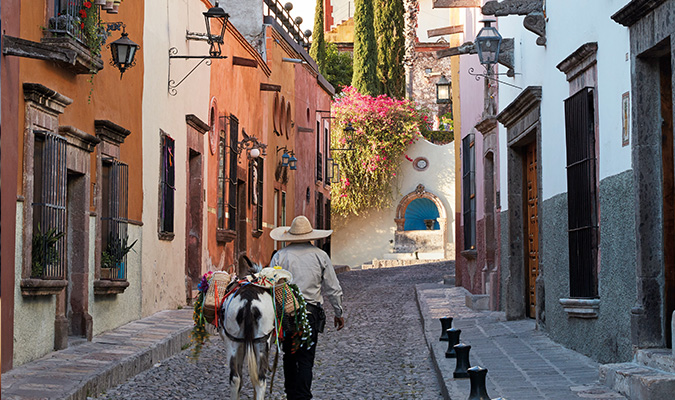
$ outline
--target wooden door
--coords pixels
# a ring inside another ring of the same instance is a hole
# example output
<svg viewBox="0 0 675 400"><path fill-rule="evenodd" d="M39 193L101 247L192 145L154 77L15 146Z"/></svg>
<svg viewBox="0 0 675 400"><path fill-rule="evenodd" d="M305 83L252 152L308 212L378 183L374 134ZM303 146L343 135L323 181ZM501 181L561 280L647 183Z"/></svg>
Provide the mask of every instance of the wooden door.
<svg viewBox="0 0 675 400"><path fill-rule="evenodd" d="M673 130L672 77L671 59L669 55L660 59L660 79L662 131L663 206L664 272L664 292L665 296L664 301L665 330L664 334L667 347L672 347L672 333L671 326L672 314L675 309L675 165Z"/></svg>
<svg viewBox="0 0 675 400"><path fill-rule="evenodd" d="M536 280L539 272L538 247L538 198L537 175L537 154L536 141L527 146L526 153L525 167L526 171L526 197L527 201L526 206L527 211L525 224L527 237L526 256L527 261L528 309L530 318L535 318L536 314Z"/></svg>

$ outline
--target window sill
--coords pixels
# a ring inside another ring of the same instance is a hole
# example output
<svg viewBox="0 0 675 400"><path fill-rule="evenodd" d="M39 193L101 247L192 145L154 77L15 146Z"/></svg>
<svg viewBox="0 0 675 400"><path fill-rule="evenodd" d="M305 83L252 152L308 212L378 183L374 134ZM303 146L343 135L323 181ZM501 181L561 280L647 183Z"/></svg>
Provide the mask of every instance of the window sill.
<svg viewBox="0 0 675 400"><path fill-rule="evenodd" d="M94 295L114 295L119 294L124 292L129 285L129 281L98 280L94 280Z"/></svg>
<svg viewBox="0 0 675 400"><path fill-rule="evenodd" d="M600 299L586 299L564 298L559 300L560 304L562 305L569 318L574 318L593 319L598 318L598 314L600 302Z"/></svg>
<svg viewBox="0 0 675 400"><path fill-rule="evenodd" d="M103 59L99 56L93 56L88 48L73 38L67 37L46 37L41 39L41 43L45 45L50 46L72 52L75 54L75 58L72 63L60 62L60 65L76 74L85 74L96 73L104 68Z"/></svg>
<svg viewBox="0 0 675 400"><path fill-rule="evenodd" d="M218 243L227 243L233 241L236 237L236 231L232 230L217 230L216 233L216 239Z"/></svg>
<svg viewBox="0 0 675 400"><path fill-rule="evenodd" d="M22 279L20 284L21 288L21 292L23 296L44 296L59 294L68 284L68 280L48 280L36 278L29 278L27 279Z"/></svg>
<svg viewBox="0 0 675 400"><path fill-rule="evenodd" d="M158 235L159 240L169 241L173 241L175 234L170 232L159 232Z"/></svg>
<svg viewBox="0 0 675 400"><path fill-rule="evenodd" d="M477 250L473 249L469 250L464 250L459 253L466 259L473 260L475 260L477 257Z"/></svg>

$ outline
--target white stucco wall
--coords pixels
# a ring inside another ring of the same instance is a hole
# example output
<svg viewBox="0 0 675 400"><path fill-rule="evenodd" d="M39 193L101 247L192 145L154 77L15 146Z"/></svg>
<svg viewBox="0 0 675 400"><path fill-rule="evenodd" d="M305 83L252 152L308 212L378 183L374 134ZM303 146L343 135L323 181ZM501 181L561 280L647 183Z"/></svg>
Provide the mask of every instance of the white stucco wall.
<svg viewBox="0 0 675 400"><path fill-rule="evenodd" d="M186 115L192 113L208 124L210 68L202 63L178 88L176 96L170 96L167 91L167 81L169 62L171 79L179 82L196 64L198 60L168 59L168 49L175 46L180 54L203 55L208 54L208 43L201 41L186 41L185 32L205 32L203 13L207 8L200 0L177 1L163 0L159 2L146 2L146 15L144 37L144 49L147 68L144 73L143 132L143 172L144 176L142 271L142 315L146 316L164 309L173 309L185 303L185 239L187 162ZM171 241L158 239L158 229L160 166L160 128L175 140L175 182L174 237ZM208 150L208 137L205 136L203 154ZM207 162L203 159L203 172L205 177Z"/></svg>
<svg viewBox="0 0 675 400"><path fill-rule="evenodd" d="M629 53L629 30L615 22L609 17L626 4L628 0L609 0L590 2L579 0L563 1L559 0L546 2L547 24L546 28L547 46L543 47L535 45L536 35L526 30L522 24L523 17L511 16L499 18L498 28L503 37L515 37L515 78L500 77L500 79L524 88L528 86L542 86L541 120L542 126L542 195L544 200L567 191L564 110L564 100L570 96L569 85L564 74L555 67L586 42L598 42L597 52L599 155L599 179L618 174L631 168L631 146L622 146L622 125L621 106L622 94L630 91L630 62L625 55ZM499 111L506 107L522 90L499 85ZM507 193L507 178L506 157L501 158L501 192ZM500 152L507 154L505 127L500 126ZM502 201L503 211L507 206L506 201ZM499 72L505 72L505 68L501 67Z"/></svg>
<svg viewBox="0 0 675 400"><path fill-rule="evenodd" d="M439 146L422 139L411 145L406 154L413 160L420 156L429 159L429 167L424 171L417 171L412 167L412 163L402 158L394 195L391 207L380 211L372 211L355 217L343 218L333 216L333 227L334 231L331 244L333 265L348 265L352 267L359 266L374 259L382 259L384 255L392 252L396 226L394 221L396 209L401 199L406 195L414 191L418 184L423 184L427 191L437 196L444 205L447 218L445 251L447 259L454 257L455 229L454 215L455 191L454 142Z"/></svg>
<svg viewBox="0 0 675 400"><path fill-rule="evenodd" d="M141 318L141 304L139 300L142 295L141 277L142 271L141 258L143 243L141 239L142 228L136 225L128 224L128 244L138 240L127 256L127 280L130 284L122 294L105 296L95 295L93 285L95 274L94 249L96 216L90 217L89 238L90 245L89 256L89 311L93 321L93 336L118 327L124 324Z"/></svg>
<svg viewBox="0 0 675 400"><path fill-rule="evenodd" d="M427 34L428 30L442 28L450 26L449 19L450 15L447 9L433 8L433 0L420 0L419 4L418 23L417 34L419 42L436 42L442 39L447 42L451 41L449 35L435 36L430 38Z"/></svg>
<svg viewBox="0 0 675 400"><path fill-rule="evenodd" d="M20 284L14 284L14 332L13 363L15 367L43 356L53 351L55 334L54 321L56 306L56 296L36 296L24 297L21 293ZM22 276L23 256L23 214L24 202L17 202L16 214L15 269L15 275L18 279Z"/></svg>

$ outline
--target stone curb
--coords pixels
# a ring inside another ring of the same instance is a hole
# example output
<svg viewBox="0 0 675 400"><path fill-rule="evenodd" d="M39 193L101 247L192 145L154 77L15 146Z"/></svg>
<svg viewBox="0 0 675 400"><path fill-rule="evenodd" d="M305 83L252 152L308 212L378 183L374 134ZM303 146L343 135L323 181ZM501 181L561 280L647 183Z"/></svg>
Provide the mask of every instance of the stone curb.
<svg viewBox="0 0 675 400"><path fill-rule="evenodd" d="M423 311L418 294L418 289L416 285L414 289L416 303L419 311L423 329L425 341L429 350L437 380L441 390L442 395L444 400L451 400L448 388L446 384L436 356L435 352L431 343L430 344L429 332L425 329L426 325L425 314Z"/></svg>

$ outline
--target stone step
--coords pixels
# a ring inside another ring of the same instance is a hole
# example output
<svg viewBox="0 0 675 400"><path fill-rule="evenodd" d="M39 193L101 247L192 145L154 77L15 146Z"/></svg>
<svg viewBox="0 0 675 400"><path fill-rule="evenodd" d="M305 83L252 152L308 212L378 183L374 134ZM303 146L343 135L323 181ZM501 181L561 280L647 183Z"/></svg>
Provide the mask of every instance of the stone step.
<svg viewBox="0 0 675 400"><path fill-rule="evenodd" d="M635 356L635 361L637 364L675 374L675 358L673 357L673 353L671 349L663 348L658 349L646 349L638 350ZM672 397L675 398L675 393Z"/></svg>
<svg viewBox="0 0 675 400"><path fill-rule="evenodd" d="M425 260L426 262L433 261L439 261L444 259L444 255L443 252L414 252L410 253L392 253L384 254L382 258L389 260Z"/></svg>
<svg viewBox="0 0 675 400"><path fill-rule="evenodd" d="M628 363L606 364L600 366L599 373L599 378L601 383L633 400L672 400L675 396L675 373L668 372L638 364L637 362L630 362Z"/></svg>

